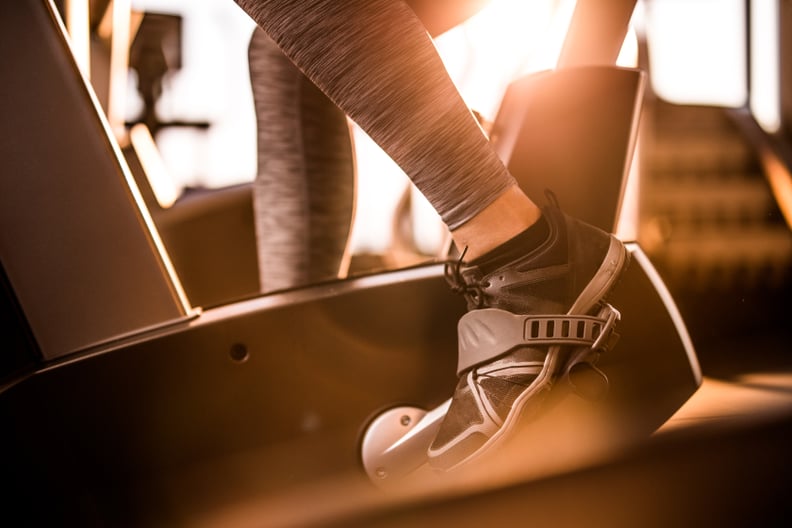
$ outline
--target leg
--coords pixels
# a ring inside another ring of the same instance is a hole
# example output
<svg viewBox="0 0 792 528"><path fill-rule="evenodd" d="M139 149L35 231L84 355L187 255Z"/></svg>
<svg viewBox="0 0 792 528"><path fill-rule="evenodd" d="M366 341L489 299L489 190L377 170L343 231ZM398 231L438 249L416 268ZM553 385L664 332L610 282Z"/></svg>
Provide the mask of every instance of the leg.
<svg viewBox="0 0 792 528"><path fill-rule="evenodd" d="M396 161L437 210L452 231L470 220L516 184L492 149L446 73L444 66L423 26L405 3L391 0L349 0L342 2L330 0L236 0L276 42L290 59ZM514 209L534 209L523 224L539 216L533 203L514 189L502 200L515 203ZM478 247L469 247L471 254L479 251Z"/></svg>
<svg viewBox="0 0 792 528"><path fill-rule="evenodd" d="M347 243L354 206L354 168L351 143L346 117L334 104L303 75L262 30L257 28L253 34L249 49L250 75L257 120L258 168L253 188L254 209L261 290L266 293L338 277Z"/></svg>
<svg viewBox="0 0 792 528"><path fill-rule="evenodd" d="M624 246L608 234L570 218L553 205L541 210L520 190L487 141L447 75L424 28L406 4L392 0L236 0L276 42L291 60L360 126L400 165L445 221L468 262L449 266L449 279L454 290L464 294L472 311L492 308L517 314L538 315L566 314L571 316L595 313L627 262ZM537 408L552 383L566 367L567 346L535 342L513 348L465 366L447 415L429 454L437 467L451 468L482 452L531 409Z"/></svg>

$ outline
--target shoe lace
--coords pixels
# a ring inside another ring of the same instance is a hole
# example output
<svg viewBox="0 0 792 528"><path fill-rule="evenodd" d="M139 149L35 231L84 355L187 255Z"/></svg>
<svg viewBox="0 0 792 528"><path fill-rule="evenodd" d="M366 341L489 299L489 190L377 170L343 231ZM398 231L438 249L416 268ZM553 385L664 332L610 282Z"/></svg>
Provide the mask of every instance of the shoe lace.
<svg viewBox="0 0 792 528"><path fill-rule="evenodd" d="M458 260L445 262L444 273L445 279L452 291L457 294L463 295L467 301L470 308L478 309L484 307L484 293L483 289L489 285L488 282L471 278L465 279L461 272L464 257L467 251L467 247L465 247Z"/></svg>

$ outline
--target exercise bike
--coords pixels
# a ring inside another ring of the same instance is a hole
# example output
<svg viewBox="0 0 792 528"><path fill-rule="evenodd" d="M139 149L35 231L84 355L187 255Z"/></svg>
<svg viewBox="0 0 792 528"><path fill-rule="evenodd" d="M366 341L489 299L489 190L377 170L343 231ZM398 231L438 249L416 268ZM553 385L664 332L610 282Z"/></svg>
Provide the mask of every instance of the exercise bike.
<svg viewBox="0 0 792 528"><path fill-rule="evenodd" d="M261 497L274 516L278 505L297 516L284 497L314 497L317 483L353 482L353 489L424 475L425 451L454 387L457 356L456 323L464 313L463 302L446 289L442 264L434 263L260 296L203 310L191 305L93 93L74 61L58 13L50 1L5 2L0 9L3 40L19 52L4 55L1 63L7 96L0 99L4 121L0 151L5 173L0 181L0 257L2 264L4 339L0 390L3 472L12 489L3 508L34 521L92 524L150 524L196 520ZM558 71L518 80L508 92L491 135L514 175L550 174L561 205L571 213L610 230L617 224L644 80L639 71L573 62ZM611 385L596 405L611 439L644 436L664 422L697 388L701 380L693 348L671 297L637 243L628 242L633 263L611 300L621 313L619 346L603 353L597 365ZM552 155L543 141L551 141L550 123L558 123L557 138L579 138ZM609 204L591 213L583 210L588 185ZM608 145L577 143L580 137L600 139ZM585 174L596 173L596 182L578 179ZM529 162L557 168L537 171ZM564 102L552 96L564 86ZM588 90L567 89L585 81ZM540 115L543 133L534 133ZM618 107L601 105L603 96Z"/></svg>

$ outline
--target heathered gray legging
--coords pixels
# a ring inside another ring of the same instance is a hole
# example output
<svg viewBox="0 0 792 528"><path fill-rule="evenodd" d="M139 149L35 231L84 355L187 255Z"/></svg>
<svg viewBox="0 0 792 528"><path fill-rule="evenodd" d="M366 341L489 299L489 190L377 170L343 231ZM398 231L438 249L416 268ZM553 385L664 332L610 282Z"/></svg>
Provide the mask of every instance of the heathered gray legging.
<svg viewBox="0 0 792 528"><path fill-rule="evenodd" d="M349 234L354 204L354 166L351 142L346 117L311 81L306 78L261 29L254 30L249 47L249 69L257 121L258 165L253 191L260 285L263 292L285 289L337 277Z"/></svg>
<svg viewBox="0 0 792 528"><path fill-rule="evenodd" d="M490 146L450 79L429 37L417 17L404 2L396 0L235 0L258 23L292 61L334 102L362 128L405 172L438 212L451 229L458 227L489 204L515 182Z"/></svg>

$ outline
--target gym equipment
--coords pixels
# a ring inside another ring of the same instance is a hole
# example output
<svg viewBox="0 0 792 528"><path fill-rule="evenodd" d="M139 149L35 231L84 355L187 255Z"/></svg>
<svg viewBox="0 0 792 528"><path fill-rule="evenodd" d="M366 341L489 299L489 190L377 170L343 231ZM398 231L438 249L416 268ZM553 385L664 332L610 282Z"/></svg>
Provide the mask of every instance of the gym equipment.
<svg viewBox="0 0 792 528"><path fill-rule="evenodd" d="M3 499L6 516L23 515L30 524L143 525L195 517L249 498L290 489L309 489L311 483L338 475L361 475L358 452L361 429L382 410L399 402L442 413L442 402L453 391L457 344L454 325L464 312L463 302L446 289L441 265L429 265L318 285L200 310L190 305L128 168L88 85L79 74L53 3L33 0L0 4L0 37L10 51L0 59L5 96L1 98L0 158L5 171L0 181L0 251L4 337L0 378L0 404L2 471L8 487ZM608 401L615 402L616 424L625 417L638 418L632 426L643 432L676 409L696 387L699 380L691 347L670 299L640 248L632 243L633 266L611 301L624 314L619 347L604 354L599 364L612 383ZM400 419L400 427L410 427L419 416Z"/></svg>

